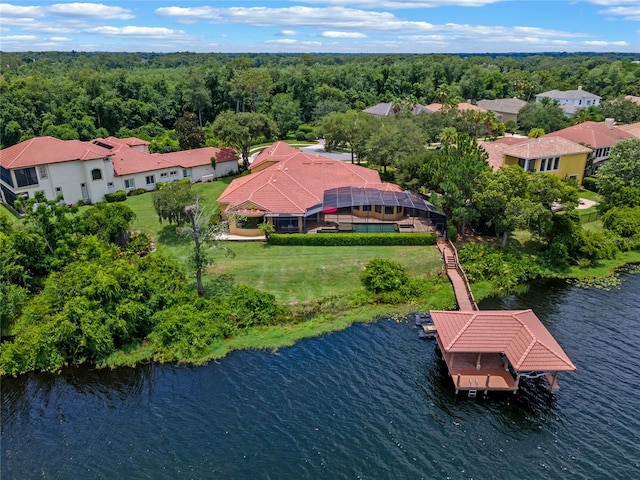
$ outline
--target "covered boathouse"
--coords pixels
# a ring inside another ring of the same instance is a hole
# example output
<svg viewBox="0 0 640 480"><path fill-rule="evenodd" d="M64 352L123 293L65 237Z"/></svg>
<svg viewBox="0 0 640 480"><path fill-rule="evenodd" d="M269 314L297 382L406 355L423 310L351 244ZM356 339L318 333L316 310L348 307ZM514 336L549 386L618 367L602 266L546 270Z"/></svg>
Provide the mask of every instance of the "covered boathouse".
<svg viewBox="0 0 640 480"><path fill-rule="evenodd" d="M533 378L544 377L554 391L558 389L557 377L560 371L575 371L577 369L551 334L532 311L532 309L515 311L431 311L430 313L437 331L436 338L456 391L467 391L470 397L475 397L478 391L504 391L517 392L521 378Z"/></svg>

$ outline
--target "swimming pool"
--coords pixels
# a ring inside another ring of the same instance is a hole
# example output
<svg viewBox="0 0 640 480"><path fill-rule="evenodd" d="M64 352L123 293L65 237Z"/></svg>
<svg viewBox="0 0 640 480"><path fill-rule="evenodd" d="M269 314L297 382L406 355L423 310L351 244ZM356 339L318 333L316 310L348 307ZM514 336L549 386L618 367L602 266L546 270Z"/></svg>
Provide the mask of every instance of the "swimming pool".
<svg viewBox="0 0 640 480"><path fill-rule="evenodd" d="M352 232L357 233L394 233L399 231L398 224L396 223L352 223Z"/></svg>

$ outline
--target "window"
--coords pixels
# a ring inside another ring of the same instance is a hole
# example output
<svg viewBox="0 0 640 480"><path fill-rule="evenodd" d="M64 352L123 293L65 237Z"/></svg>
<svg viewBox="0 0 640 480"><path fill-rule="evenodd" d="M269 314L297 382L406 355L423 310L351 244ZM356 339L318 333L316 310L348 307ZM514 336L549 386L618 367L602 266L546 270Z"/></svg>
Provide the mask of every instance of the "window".
<svg viewBox="0 0 640 480"><path fill-rule="evenodd" d="M0 179L12 187L14 186L10 170L7 169L1 166L0 167Z"/></svg>
<svg viewBox="0 0 640 480"><path fill-rule="evenodd" d="M135 179L131 178L132 179L125 179L124 183L125 187L125 189L134 189L135 187Z"/></svg>
<svg viewBox="0 0 640 480"><path fill-rule="evenodd" d="M377 213L381 213L382 211L382 206L380 205L375 205L375 212Z"/></svg>
<svg viewBox="0 0 640 480"><path fill-rule="evenodd" d="M168 177L168 173L166 172L164 172L160 174L160 178L162 179L166 179Z"/></svg>
<svg viewBox="0 0 640 480"><path fill-rule="evenodd" d="M258 229L260 224L264 222L264 217L247 217L245 218L238 218L236 222L238 228L243 229Z"/></svg>
<svg viewBox="0 0 640 480"><path fill-rule="evenodd" d="M178 176L178 172L176 171L171 171L170 173L170 177L174 178Z"/></svg>
<svg viewBox="0 0 640 480"><path fill-rule="evenodd" d="M102 174L100 169L93 169L91 173L92 177L92 180L101 180L102 178Z"/></svg>
<svg viewBox="0 0 640 480"><path fill-rule="evenodd" d="M359 205L355 205L354 207L353 205L353 210L359 211L360 210L360 206Z"/></svg>
<svg viewBox="0 0 640 480"><path fill-rule="evenodd" d="M524 169L526 171L532 172L535 171L535 159L524 159L520 158L519 160L518 158L518 165Z"/></svg>
<svg viewBox="0 0 640 480"><path fill-rule="evenodd" d="M186 178L191 178L192 173L190 168L186 169L183 169L183 177Z"/></svg>
<svg viewBox="0 0 640 480"><path fill-rule="evenodd" d="M554 171L558 170L559 165L560 157L553 157L551 158L543 158L541 159L540 168L540 172Z"/></svg>
<svg viewBox="0 0 640 480"><path fill-rule="evenodd" d="M155 176L153 175L149 175L145 177L146 185L154 185L155 183Z"/></svg>
<svg viewBox="0 0 640 480"><path fill-rule="evenodd" d="M46 179L48 178L46 165L45 167L43 164L43 166L39 166L39 175L41 179Z"/></svg>
<svg viewBox="0 0 640 480"><path fill-rule="evenodd" d="M394 207L392 206L385 206L384 214L393 214L394 212Z"/></svg>
<svg viewBox="0 0 640 480"><path fill-rule="evenodd" d="M38 185L38 181L34 167L30 167L28 168L18 169L14 170L14 174L16 179L17 187L24 187L32 185Z"/></svg>
<svg viewBox="0 0 640 480"><path fill-rule="evenodd" d="M366 212L370 212L371 210L371 205L364 205L362 208L362 210Z"/></svg>

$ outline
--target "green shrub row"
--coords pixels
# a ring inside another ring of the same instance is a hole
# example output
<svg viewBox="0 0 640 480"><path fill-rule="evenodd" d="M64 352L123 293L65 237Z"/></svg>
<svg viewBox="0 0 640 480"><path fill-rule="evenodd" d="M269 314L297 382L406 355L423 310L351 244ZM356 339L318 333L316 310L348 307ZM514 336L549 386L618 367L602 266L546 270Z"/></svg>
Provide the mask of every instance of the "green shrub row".
<svg viewBox="0 0 640 480"><path fill-rule="evenodd" d="M269 245L304 246L413 246L434 245L437 240L437 233L416 233L408 234L386 233L332 233L320 234L272 234L268 240Z"/></svg>
<svg viewBox="0 0 640 480"><path fill-rule="evenodd" d="M105 201L109 203L120 202L122 202L126 200L127 196L127 194L125 190L118 190L118 191L111 193L105 194L104 197Z"/></svg>
<svg viewBox="0 0 640 480"><path fill-rule="evenodd" d="M127 196L134 196L143 194L147 192L148 191L144 188L136 188L138 189L134 189L127 192Z"/></svg>
<svg viewBox="0 0 640 480"><path fill-rule="evenodd" d="M582 186L587 190L594 192L598 192L597 178L593 177L584 177L582 182Z"/></svg>

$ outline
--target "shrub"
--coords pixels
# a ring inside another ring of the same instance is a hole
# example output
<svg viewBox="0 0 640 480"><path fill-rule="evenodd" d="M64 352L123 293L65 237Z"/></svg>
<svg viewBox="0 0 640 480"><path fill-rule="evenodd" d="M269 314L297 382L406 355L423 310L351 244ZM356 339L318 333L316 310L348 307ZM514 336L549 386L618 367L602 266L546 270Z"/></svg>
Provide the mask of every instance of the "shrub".
<svg viewBox="0 0 640 480"><path fill-rule="evenodd" d="M191 179L189 178L184 178L182 179L177 181L176 183L181 184L191 184Z"/></svg>
<svg viewBox="0 0 640 480"><path fill-rule="evenodd" d="M131 190L125 195L130 196L134 196L143 194L147 192L147 190L143 188L138 188L136 189Z"/></svg>
<svg viewBox="0 0 640 480"><path fill-rule="evenodd" d="M278 304L274 295L261 291L250 286L242 285L238 285L228 299L228 306L239 327L248 327L258 325L270 325L280 323L286 316L286 310Z"/></svg>
<svg viewBox="0 0 640 480"><path fill-rule="evenodd" d="M597 182L597 178L593 177L584 177L582 183L583 188L590 191L598 193Z"/></svg>
<svg viewBox="0 0 640 480"><path fill-rule="evenodd" d="M297 141L305 141L306 139L306 133L300 130L299 130L295 132L295 137Z"/></svg>
<svg viewBox="0 0 640 480"><path fill-rule="evenodd" d="M104 197L105 201L109 203L120 202L126 201L127 193L125 190L118 190L117 192L105 194Z"/></svg>
<svg viewBox="0 0 640 480"><path fill-rule="evenodd" d="M396 262L384 259L377 258L372 260L366 265L365 270L360 277L362 283L365 288L372 293L379 294L395 292L402 292L409 281L409 277L404 267Z"/></svg>
<svg viewBox="0 0 640 480"><path fill-rule="evenodd" d="M271 234L267 242L272 245L337 246L419 246L434 245L437 240L437 233L416 233L408 234L386 233L340 233L296 234Z"/></svg>
<svg viewBox="0 0 640 480"><path fill-rule="evenodd" d="M604 228L610 230L623 237L627 237L640 236L640 207L624 208L615 207L605 213L602 219Z"/></svg>
<svg viewBox="0 0 640 480"><path fill-rule="evenodd" d="M315 133L316 132L308 132L310 133L306 133L305 136L304 140L309 141L311 142L316 140L317 136Z"/></svg>
<svg viewBox="0 0 640 480"><path fill-rule="evenodd" d="M156 189L160 190L161 189L165 186L167 182L158 181L157 183L156 181Z"/></svg>
<svg viewBox="0 0 640 480"><path fill-rule="evenodd" d="M446 229L447 237L450 241L454 241L457 239L458 233L457 227L453 224L449 222L448 221Z"/></svg>
<svg viewBox="0 0 640 480"><path fill-rule="evenodd" d="M298 131L301 131L305 133L312 133L315 131L315 127L312 125L306 124L302 124L298 127Z"/></svg>

